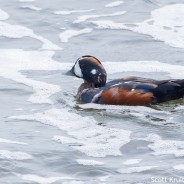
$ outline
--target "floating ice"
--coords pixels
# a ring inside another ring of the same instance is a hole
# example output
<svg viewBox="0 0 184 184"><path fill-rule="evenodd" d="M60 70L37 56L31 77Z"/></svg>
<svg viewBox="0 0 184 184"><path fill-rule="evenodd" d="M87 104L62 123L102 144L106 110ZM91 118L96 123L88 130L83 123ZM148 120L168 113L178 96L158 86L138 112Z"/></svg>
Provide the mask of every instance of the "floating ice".
<svg viewBox="0 0 184 184"><path fill-rule="evenodd" d="M25 160L32 159L32 156L26 153L22 152L13 152L6 150L0 150L0 158L3 159L18 160Z"/></svg>
<svg viewBox="0 0 184 184"><path fill-rule="evenodd" d="M150 170L154 169L158 166L141 166L137 167L131 167L117 170L119 171L119 172L124 174L137 173Z"/></svg>
<svg viewBox="0 0 184 184"><path fill-rule="evenodd" d="M7 13L0 9L0 21L2 20L6 20L10 17L9 16Z"/></svg>
<svg viewBox="0 0 184 184"><path fill-rule="evenodd" d="M43 9L32 5L23 5L25 6L21 6L21 8L33 10L38 11L42 10Z"/></svg>
<svg viewBox="0 0 184 184"><path fill-rule="evenodd" d="M63 32L60 34L60 38L61 42L69 42L67 41L73 37L83 34L89 33L92 32L92 29L89 28L85 28L81 30L67 30Z"/></svg>
<svg viewBox="0 0 184 184"><path fill-rule="evenodd" d="M122 11L118 12L109 14L105 14L97 15L98 14L92 15L83 15L78 17L77 20L76 20L72 23L78 23L83 22L89 19L103 17L111 17L125 14L126 12L125 11Z"/></svg>
<svg viewBox="0 0 184 184"><path fill-rule="evenodd" d="M172 154L176 156L177 157L183 157L184 155L184 141L167 140L162 140L160 136L156 134L149 134L147 138L139 139L142 140L148 141L153 143L147 146L155 152L151 153L154 155L161 155Z"/></svg>
<svg viewBox="0 0 184 184"><path fill-rule="evenodd" d="M131 159L127 160L122 164L127 165L131 165L141 163L139 162L143 159Z"/></svg>
<svg viewBox="0 0 184 184"><path fill-rule="evenodd" d="M141 23L134 23L130 26L126 23L116 23L112 21L93 21L93 23L97 25L99 29L124 29L131 30L131 31L152 36L154 39L162 41L171 46L180 48L184 48L184 4L171 4L173 5L168 5L158 9L152 11L151 16L151 18Z"/></svg>
<svg viewBox="0 0 184 184"><path fill-rule="evenodd" d="M67 132L70 139L64 138L63 143L68 143L68 144L72 143L71 147L89 156L98 157L104 157L110 155L118 156L116 155L122 155L119 149L124 145L130 141L130 132L122 129L112 128L105 127L97 125L97 122L91 117L83 117L75 113L69 112L69 109L53 109L40 113L36 113L32 115L26 115L10 117L12 118L22 120L31 120L58 127L62 130ZM62 142L63 137L56 136L57 137L53 138L59 142ZM76 143L73 145L74 141Z"/></svg>
<svg viewBox="0 0 184 184"><path fill-rule="evenodd" d="M15 141L5 139L1 138L0 139L0 143L4 143L15 144L27 145L27 143Z"/></svg>
<svg viewBox="0 0 184 184"><path fill-rule="evenodd" d="M112 2L104 6L110 8L111 7L115 7L120 5L124 2L122 1L116 1Z"/></svg>
<svg viewBox="0 0 184 184"><path fill-rule="evenodd" d="M67 15L75 13L82 13L94 11L94 9L90 9L88 10L71 10L59 11L55 11L54 14L61 15Z"/></svg>
<svg viewBox="0 0 184 184"><path fill-rule="evenodd" d="M89 166L91 165L92 166L98 165L102 165L105 163L97 161L93 160L92 160L78 159L76 160L78 164Z"/></svg>

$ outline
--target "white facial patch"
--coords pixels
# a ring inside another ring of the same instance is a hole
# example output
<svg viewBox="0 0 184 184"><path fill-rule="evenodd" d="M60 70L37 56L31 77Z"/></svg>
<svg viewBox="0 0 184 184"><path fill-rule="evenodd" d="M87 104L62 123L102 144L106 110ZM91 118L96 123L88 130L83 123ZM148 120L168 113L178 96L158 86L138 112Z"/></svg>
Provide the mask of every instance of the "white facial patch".
<svg viewBox="0 0 184 184"><path fill-rule="evenodd" d="M83 77L83 76L79 63L79 61L77 61L74 67L74 71L75 75L76 75L81 78Z"/></svg>
<svg viewBox="0 0 184 184"><path fill-rule="evenodd" d="M91 74L95 75L97 73L96 69L92 69L94 70L91 70Z"/></svg>

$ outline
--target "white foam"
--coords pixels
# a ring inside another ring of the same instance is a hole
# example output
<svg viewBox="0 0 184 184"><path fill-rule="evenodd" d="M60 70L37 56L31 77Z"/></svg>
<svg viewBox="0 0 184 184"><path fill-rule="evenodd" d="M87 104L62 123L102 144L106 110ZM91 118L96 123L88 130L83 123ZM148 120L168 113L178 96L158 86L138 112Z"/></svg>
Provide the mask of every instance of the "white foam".
<svg viewBox="0 0 184 184"><path fill-rule="evenodd" d="M34 2L36 0L19 0L19 2Z"/></svg>
<svg viewBox="0 0 184 184"><path fill-rule="evenodd" d="M0 20L7 20L9 17L9 15L4 11L0 9Z"/></svg>
<svg viewBox="0 0 184 184"><path fill-rule="evenodd" d="M103 29L127 29L138 33L145 34L152 36L154 39L162 41L171 46L180 48L184 48L184 4L171 4L173 5L168 5L158 9L152 11L151 16L151 18L140 23L131 23L131 27L126 23L116 23L112 21L98 21L92 22L97 25L98 25L98 28Z"/></svg>
<svg viewBox="0 0 184 184"><path fill-rule="evenodd" d="M88 33L92 32L92 29L88 28L85 28L81 30L68 30L64 31L60 34L60 38L61 42L69 42L67 41L73 37Z"/></svg>
<svg viewBox="0 0 184 184"><path fill-rule="evenodd" d="M158 166L141 166L137 167L130 167L122 169L117 170L119 171L119 172L124 174L137 173L146 171L151 170L156 168Z"/></svg>
<svg viewBox="0 0 184 184"><path fill-rule="evenodd" d="M130 106L114 105L105 105L90 103L86 103L88 104L81 104L77 105L81 108L86 109L92 109L107 110L114 110L127 111L125 110L129 111L134 112L145 113L143 112L152 113L159 113L160 111L147 107L141 106Z"/></svg>
<svg viewBox="0 0 184 184"><path fill-rule="evenodd" d="M173 109L179 111L181 110L184 110L184 106L182 105L180 105L176 107Z"/></svg>
<svg viewBox="0 0 184 184"><path fill-rule="evenodd" d="M37 175L29 174L22 175L22 174L15 173L15 175L19 177L23 180L35 182L41 184L51 184L59 180L72 179L70 176L70 178L68 177L42 177Z"/></svg>
<svg viewBox="0 0 184 184"><path fill-rule="evenodd" d="M83 117L75 113L69 112L69 109L53 109L40 113L36 113L32 115L15 116L11 118L22 120L29 120L38 121L42 123L58 127L60 129L67 132L69 137L73 144L73 139L75 139L75 145L69 145L74 149L86 154L86 155L96 157L104 157L110 155L118 156L116 155L122 155L119 149L124 145L130 141L130 131L122 130L124 129L111 128L99 126L97 122L91 117ZM63 137L60 139L58 135L55 139L56 140L60 141Z"/></svg>
<svg viewBox="0 0 184 184"><path fill-rule="evenodd" d="M22 111L24 109L22 108L17 108L14 110L18 111Z"/></svg>
<svg viewBox="0 0 184 184"><path fill-rule="evenodd" d="M66 181L61 184L86 184L82 181Z"/></svg>
<svg viewBox="0 0 184 184"><path fill-rule="evenodd" d="M103 14L97 15L99 14L89 15L83 15L78 17L77 20L73 21L73 23L78 23L83 22L89 19L103 17L110 17L122 15L126 13L125 11L119 11L121 12L117 12L109 14Z"/></svg>
<svg viewBox="0 0 184 184"><path fill-rule="evenodd" d="M90 9L88 10L71 10L59 11L55 11L54 14L61 15L69 15L75 13L82 13L94 11L94 9Z"/></svg>
<svg viewBox="0 0 184 184"><path fill-rule="evenodd" d="M95 21L92 21L90 22L97 26L98 29L124 29L127 27L122 23L117 23L113 21L109 20L99 20Z"/></svg>
<svg viewBox="0 0 184 184"><path fill-rule="evenodd" d="M35 92L28 100L33 103L52 103L52 101L48 98L55 93L60 91L60 87L58 85L50 84L43 82L34 80L30 78L28 78L21 73L22 70L63 70L70 67L71 65L70 63L68 67L68 63L63 64L52 60L52 55L53 57L54 52L50 51L25 51L18 49L11 49L7 50L5 49L1 49L0 52L0 76L9 79L13 80L17 82L22 83L33 88Z"/></svg>
<svg viewBox="0 0 184 184"><path fill-rule="evenodd" d="M32 159L32 156L26 153L22 152L13 152L6 150L0 150L0 158L4 159L17 160L25 160Z"/></svg>
<svg viewBox="0 0 184 184"><path fill-rule="evenodd" d="M76 144L79 142L74 138L62 136L54 136L53 139L54 141L64 144Z"/></svg>
<svg viewBox="0 0 184 184"><path fill-rule="evenodd" d="M181 165L176 165L172 167L176 170L180 170L183 171L184 169L184 164L179 164Z"/></svg>
<svg viewBox="0 0 184 184"><path fill-rule="evenodd" d="M0 36L2 36L10 38L17 38L30 37L35 39L38 40L43 43L42 48L42 49L49 50L61 50L61 48L54 44L50 41L41 36L37 35L30 29L26 27L19 25L14 25L3 22L0 21L0 28L1 26L0 32Z"/></svg>
<svg viewBox="0 0 184 184"><path fill-rule="evenodd" d="M21 8L33 10L38 11L42 10L43 9L32 5L23 5L25 6L21 6Z"/></svg>
<svg viewBox="0 0 184 184"><path fill-rule="evenodd" d="M111 105L104 105L92 103L88 103L86 104L78 104L77 106L83 109L89 109L89 110L93 109L98 110L96 109L103 110L103 114L109 116L114 116L119 118L122 117L135 117L141 120L141 121L145 120L147 123L148 117L150 116L150 112L153 116L153 117L157 118L157 116L162 115L166 116L166 118L163 119L167 121L167 117L166 115L172 114L170 112L164 111L155 110L155 109L149 107L139 106L135 106ZM149 122L155 124L154 120L152 121ZM101 111L98 112L101 113Z"/></svg>
<svg viewBox="0 0 184 184"><path fill-rule="evenodd" d="M1 138L0 139L0 143L4 143L15 144L27 145L27 143L15 141L5 139Z"/></svg>
<svg viewBox="0 0 184 184"><path fill-rule="evenodd" d="M184 72L184 66L180 65L174 65L157 61L131 61L125 62L121 61L123 62L104 62L103 64L108 74L111 74L121 72L128 72L132 71L148 73L153 72L155 73L160 72L166 73L168 75L172 78L184 79L184 75L183 70Z"/></svg>
<svg viewBox="0 0 184 184"><path fill-rule="evenodd" d="M104 182L110 177L113 175L105 175L107 176L103 176L98 178L100 182ZM106 183L102 183L104 184Z"/></svg>
<svg viewBox="0 0 184 184"><path fill-rule="evenodd" d="M140 161L143 159L131 159L127 160L122 164L127 165L132 165L140 163Z"/></svg>
<svg viewBox="0 0 184 184"><path fill-rule="evenodd" d="M113 7L116 7L122 4L124 2L122 1L115 1L110 3L104 6L109 8Z"/></svg>
<svg viewBox="0 0 184 184"><path fill-rule="evenodd" d="M183 157L184 155L184 141L167 140L163 140L159 135L155 134L150 134L145 138L139 140L143 140L148 141L153 143L148 145L148 147L154 151L152 154L155 155L163 155L172 154L176 156L177 157Z"/></svg>
<svg viewBox="0 0 184 184"><path fill-rule="evenodd" d="M101 162L93 160L92 160L78 159L76 160L78 164L83 165L89 166L102 165L105 163Z"/></svg>

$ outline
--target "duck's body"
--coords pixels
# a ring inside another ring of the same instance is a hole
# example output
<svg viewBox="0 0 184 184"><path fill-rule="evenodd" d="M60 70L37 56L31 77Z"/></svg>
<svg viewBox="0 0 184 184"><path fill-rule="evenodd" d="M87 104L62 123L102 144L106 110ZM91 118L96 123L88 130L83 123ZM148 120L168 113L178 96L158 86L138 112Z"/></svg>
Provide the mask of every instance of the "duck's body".
<svg viewBox="0 0 184 184"><path fill-rule="evenodd" d="M84 89L85 84L83 83L79 89L78 94L79 99L81 102L88 103L108 104L113 105L147 105L160 103L181 98L183 97L184 93L184 80L172 80L156 81L151 79L139 78L135 77L131 77L129 78L119 79L108 82L104 87L96 88L88 87Z"/></svg>
<svg viewBox="0 0 184 184"><path fill-rule="evenodd" d="M82 75L81 75L84 80L84 82L79 88L77 96L80 101L86 103L108 104L113 105L147 105L160 103L181 98L184 96L184 80L166 80L158 81L156 80L137 77L130 77L119 79L113 80L107 83L106 82L106 73L101 63L97 67L102 66L101 70L94 68L90 69L90 75L92 70L99 71L97 76L93 75L90 79L85 70L85 76L83 71L85 68L81 71ZM78 66L80 62L82 65L86 64L93 62L95 58L91 56L84 56L78 60ZM79 68L76 69L74 64L73 72L78 71ZM98 80L94 80L94 78L98 78ZM90 59L93 58L93 61Z"/></svg>

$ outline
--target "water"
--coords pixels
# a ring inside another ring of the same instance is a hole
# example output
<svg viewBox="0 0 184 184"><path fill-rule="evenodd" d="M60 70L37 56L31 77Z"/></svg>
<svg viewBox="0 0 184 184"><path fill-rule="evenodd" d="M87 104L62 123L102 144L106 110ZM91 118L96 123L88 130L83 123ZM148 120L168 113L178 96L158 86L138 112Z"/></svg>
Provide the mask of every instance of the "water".
<svg viewBox="0 0 184 184"><path fill-rule="evenodd" d="M77 58L86 54L94 55L102 61L108 73L108 80L130 75L159 79L184 78L184 54L183 50L184 46L183 22L184 0L169 0L164 2L147 0L111 1L99 1L51 0L10 0L0 2L0 110L1 129L0 134L0 183L5 184L37 183L42 184L79 184L144 183L183 183L183 174L184 166L183 161L184 151L183 120L184 106L183 99L151 107L136 107L97 105L93 104L80 104L75 99L76 92L82 80L64 75L71 68Z"/></svg>

